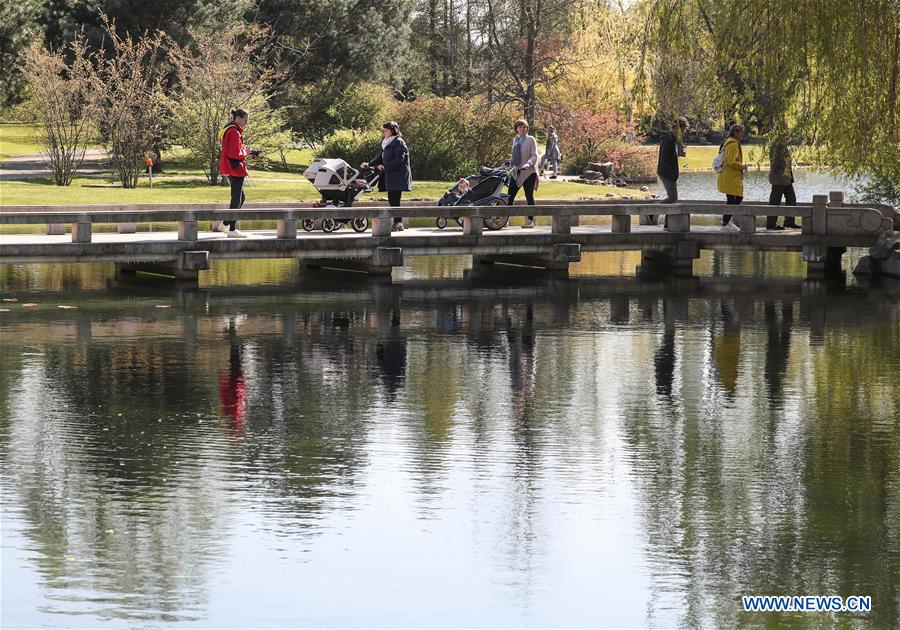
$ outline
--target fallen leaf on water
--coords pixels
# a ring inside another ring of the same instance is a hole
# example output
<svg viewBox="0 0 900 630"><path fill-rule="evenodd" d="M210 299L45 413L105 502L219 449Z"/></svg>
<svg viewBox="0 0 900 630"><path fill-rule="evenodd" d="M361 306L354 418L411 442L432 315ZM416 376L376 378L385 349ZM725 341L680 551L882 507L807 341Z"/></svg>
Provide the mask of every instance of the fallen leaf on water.
<svg viewBox="0 0 900 630"><path fill-rule="evenodd" d="M37 303L25 303L21 305L24 307L29 308L37 306Z"/></svg>
<svg viewBox="0 0 900 630"><path fill-rule="evenodd" d="M156 307L157 308L162 309L169 308L172 306L168 304L157 304Z"/></svg>
<svg viewBox="0 0 900 630"><path fill-rule="evenodd" d="M73 562L77 559L73 556L68 556L65 558L67 562Z"/></svg>
<svg viewBox="0 0 900 630"><path fill-rule="evenodd" d="M17 298L3 298L3 302L16 302L18 301Z"/></svg>
<svg viewBox="0 0 900 630"><path fill-rule="evenodd" d="M58 308L61 309L74 309L78 308L76 306L68 305L58 305Z"/></svg>
<svg viewBox="0 0 900 630"><path fill-rule="evenodd" d="M10 312L10 309L2 308L0 308L0 312Z"/></svg>
<svg viewBox="0 0 900 630"><path fill-rule="evenodd" d="M113 529L106 529L105 532L107 534L111 534L115 533L115 530Z"/></svg>

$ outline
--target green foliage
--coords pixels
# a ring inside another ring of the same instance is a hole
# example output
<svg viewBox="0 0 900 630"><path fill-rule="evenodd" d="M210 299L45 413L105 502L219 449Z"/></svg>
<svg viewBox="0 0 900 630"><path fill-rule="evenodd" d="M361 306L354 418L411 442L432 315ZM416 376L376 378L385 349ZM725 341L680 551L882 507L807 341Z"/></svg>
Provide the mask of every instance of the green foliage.
<svg viewBox="0 0 900 630"><path fill-rule="evenodd" d="M253 147L272 154L281 152L291 145L290 133L285 132L284 111L270 107L266 93L277 78L275 70L255 63L254 59L268 54L265 33L242 25L228 28L191 30L192 45L174 48L171 55L179 85L177 92L168 100L172 115L169 133L172 139L189 150L192 163L202 166L210 185L218 184L222 127L231 119L230 112L239 107L250 111L250 124L245 133L245 143L253 138Z"/></svg>
<svg viewBox="0 0 900 630"><path fill-rule="evenodd" d="M508 157L512 136L512 124L513 116L498 108L490 109L486 105L456 97L429 97L402 104L396 119L410 148L414 177L425 178L453 179L471 173L481 165L493 165Z"/></svg>
<svg viewBox="0 0 900 630"><path fill-rule="evenodd" d="M344 129L335 132L326 137L317 153L317 157L321 157L343 159L355 168L364 161L369 161L380 153L383 134L375 129L364 131L359 131Z"/></svg>
<svg viewBox="0 0 900 630"><path fill-rule="evenodd" d="M39 30L36 21L41 5L37 0L23 0L15 2L5 2L0 5L0 74L0 107L6 108L22 101L25 96L25 79L18 71L22 61L22 55L29 43L35 39Z"/></svg>
<svg viewBox="0 0 900 630"><path fill-rule="evenodd" d="M644 79L656 65L666 70L648 78L656 85L653 98L656 108L664 112L670 103L694 103L709 88L725 123L733 121L748 123L765 135L781 124L815 148L817 161L853 174L870 171L879 177L888 162L886 181L900 179L900 170L882 156L900 143L900 128L897 119L900 108L900 11L896 0L873 0L862 5L855 0L799 3L788 0L710 3L703 0L644 0L638 9L646 15L648 27L644 45Z"/></svg>
<svg viewBox="0 0 900 630"><path fill-rule="evenodd" d="M308 144L314 145L321 143L326 136L340 129L364 130L379 127L391 116L396 104L389 89L381 85L365 82L347 82L336 77L328 77L307 85L288 87L290 97L282 97L276 100L284 103L288 118L296 134Z"/></svg>
<svg viewBox="0 0 900 630"><path fill-rule="evenodd" d="M416 0L382 0L378 2L361 3L356 0L330 0L326 2L311 2L307 0L260 0L247 15L248 19L272 27L276 46L284 51L286 63L291 70L294 84L298 89L320 80L323 76L330 77L344 85L364 80L387 82L406 57L410 39L410 19ZM284 100L276 104L280 106L291 105L290 101ZM335 84L333 94L341 91Z"/></svg>

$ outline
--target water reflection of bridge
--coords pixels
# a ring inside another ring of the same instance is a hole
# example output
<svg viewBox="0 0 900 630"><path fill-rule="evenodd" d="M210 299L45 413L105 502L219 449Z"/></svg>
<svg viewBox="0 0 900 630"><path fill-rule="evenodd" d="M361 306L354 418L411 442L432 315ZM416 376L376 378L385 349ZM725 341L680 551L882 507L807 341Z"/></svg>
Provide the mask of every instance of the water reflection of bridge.
<svg viewBox="0 0 900 630"><path fill-rule="evenodd" d="M135 332L135 318L140 318L141 336L182 337L187 343L203 333L204 323L234 314L236 306L247 317L273 315L281 324L277 330L243 327L246 333L294 335L293 318L318 320L322 325L345 326L350 324L376 327L387 318L400 332L415 333L424 329L474 333L492 326L488 312L528 303L542 315L533 322L536 327L550 329L572 324L572 314L579 306L590 305L597 308L593 326L668 322L690 324L704 319L710 306L724 301L735 304L737 317L753 322L758 304L776 301L795 304L797 315L796 324L807 326L817 335L829 327L862 326L872 322L889 320L900 312L900 284L892 283L868 290L800 279L717 277L665 278L606 277L602 278L520 277L487 269L469 270L462 279L383 282L376 279L347 281L340 276L301 276L294 285L255 287L216 287L186 290L116 281L106 290L85 291L52 299L77 308L63 311L51 306L29 310L17 308L3 314L3 322L16 323L17 335L0 337L0 346L18 346L31 340L46 343L108 339L112 342ZM402 316L403 311L419 313L416 317ZM164 302L165 311L155 307Z"/></svg>

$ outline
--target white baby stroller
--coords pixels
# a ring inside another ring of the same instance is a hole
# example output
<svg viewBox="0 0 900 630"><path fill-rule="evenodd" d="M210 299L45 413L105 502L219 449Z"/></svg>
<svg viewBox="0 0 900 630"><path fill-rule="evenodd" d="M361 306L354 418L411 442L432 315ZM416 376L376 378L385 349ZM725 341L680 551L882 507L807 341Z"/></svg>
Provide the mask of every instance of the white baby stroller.
<svg viewBox="0 0 900 630"><path fill-rule="evenodd" d="M358 195L364 192L371 192L376 185L380 174L370 168L362 174L342 159L316 158L304 172L304 175L320 193L322 198L315 207L335 208L351 206ZM344 224L349 223L355 232L364 232L369 226L369 218L359 217L353 219L328 216L317 220L311 219L303 219L302 226L305 231L313 231L318 220L324 232L332 232L341 228Z"/></svg>

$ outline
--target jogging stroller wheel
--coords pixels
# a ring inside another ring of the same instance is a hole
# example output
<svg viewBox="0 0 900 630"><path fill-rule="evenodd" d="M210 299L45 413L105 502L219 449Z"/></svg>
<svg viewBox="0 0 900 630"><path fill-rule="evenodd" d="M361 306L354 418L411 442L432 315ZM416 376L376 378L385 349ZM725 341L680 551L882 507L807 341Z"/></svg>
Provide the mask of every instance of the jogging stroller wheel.
<svg viewBox="0 0 900 630"><path fill-rule="evenodd" d="M356 232L359 233L365 232L369 226L369 219L365 217L359 217L352 219L351 224L352 229Z"/></svg>
<svg viewBox="0 0 900 630"><path fill-rule="evenodd" d="M446 228L447 226L447 221L446 217L438 217L435 222L437 228L442 230Z"/></svg>
<svg viewBox="0 0 900 630"><path fill-rule="evenodd" d="M315 227L315 219L303 219L301 224L303 229L308 232L314 231Z"/></svg>
<svg viewBox="0 0 900 630"><path fill-rule="evenodd" d="M330 233L338 229L338 225L333 218L324 218L321 223L323 232Z"/></svg>

